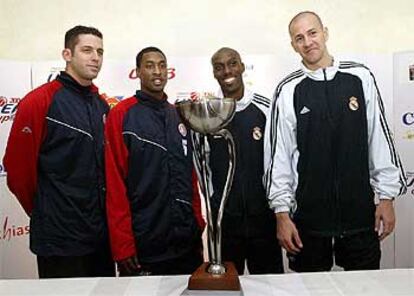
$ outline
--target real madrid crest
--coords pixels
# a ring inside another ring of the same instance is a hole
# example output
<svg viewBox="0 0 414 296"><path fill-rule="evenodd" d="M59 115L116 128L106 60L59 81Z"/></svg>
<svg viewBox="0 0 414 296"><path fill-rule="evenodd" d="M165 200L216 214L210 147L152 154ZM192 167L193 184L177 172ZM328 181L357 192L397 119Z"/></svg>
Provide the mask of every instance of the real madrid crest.
<svg viewBox="0 0 414 296"><path fill-rule="evenodd" d="M263 135L262 136L262 132L260 128L261 127L254 127L253 130L252 134L253 138L253 139L257 141L261 139Z"/></svg>
<svg viewBox="0 0 414 296"><path fill-rule="evenodd" d="M179 133L183 136L181 137L186 137L187 135L187 130L184 124L182 123L181 122L178 126L178 129Z"/></svg>
<svg viewBox="0 0 414 296"><path fill-rule="evenodd" d="M358 100L356 97L353 96L349 98L349 102L348 105L350 110L355 111L359 109L359 105Z"/></svg>

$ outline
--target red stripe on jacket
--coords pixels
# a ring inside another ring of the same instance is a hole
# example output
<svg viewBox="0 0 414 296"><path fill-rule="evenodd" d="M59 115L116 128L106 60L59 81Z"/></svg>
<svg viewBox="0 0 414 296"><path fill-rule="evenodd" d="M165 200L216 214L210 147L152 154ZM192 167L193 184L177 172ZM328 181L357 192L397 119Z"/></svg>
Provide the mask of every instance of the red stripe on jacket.
<svg viewBox="0 0 414 296"><path fill-rule="evenodd" d="M131 211L125 182L128 172L128 151L123 140L123 121L128 109L137 103L136 97L132 97L119 102L109 113L105 127L105 135L106 139L105 152L106 184L107 188L106 202L107 216L113 260L118 261L136 255L136 248L132 225Z"/></svg>
<svg viewBox="0 0 414 296"><path fill-rule="evenodd" d="M38 163L39 150L46 136L47 132L46 117L54 95L58 89L62 86L60 82L54 80L30 92L23 98L19 104L9 136L4 159L4 164L7 174L7 183L10 190L14 194L25 211L29 216L32 212L35 194L37 189Z"/></svg>

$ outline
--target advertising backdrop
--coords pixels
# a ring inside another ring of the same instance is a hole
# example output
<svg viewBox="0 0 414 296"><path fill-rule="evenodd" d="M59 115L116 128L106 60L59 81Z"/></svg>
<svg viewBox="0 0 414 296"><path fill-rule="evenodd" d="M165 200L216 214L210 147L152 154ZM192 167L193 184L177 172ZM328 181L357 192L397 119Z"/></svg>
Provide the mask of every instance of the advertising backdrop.
<svg viewBox="0 0 414 296"><path fill-rule="evenodd" d="M29 250L29 229L28 218L12 194L8 191L5 177L6 173L2 164L3 157L8 135L18 101L30 90L55 78L59 71L64 70L64 63L60 61L46 61L31 63L22 63L6 61L0 61L0 278L37 278L35 258ZM174 102L177 98L196 96L202 92L216 93L219 88L213 77L210 62L210 57L172 57L168 58L169 70L169 80L166 90L170 102ZM244 75L244 80L247 87L261 94L270 98L278 82L288 74L298 68L298 61L293 61L279 57L267 55L247 55L242 57L246 67ZM411 219L413 210L412 199L397 201L397 212L398 220L397 239L401 241L395 241L393 236L389 238L382 244L383 256L381 264L383 268L403 267L414 267L414 252L412 247L413 243L412 235L407 239L406 234L410 232ZM133 58L127 61L105 60L100 75L94 82L99 88L101 93L112 104L134 94L139 85L135 70L135 62ZM353 60L367 64L375 74L385 102L388 118L392 120L393 68L393 57L389 55L342 55L348 60ZM412 145L414 139L414 105L409 105L408 92L413 93L414 82L405 81L411 88L407 90L407 98L403 108L400 99L394 101L395 122L401 122L401 112L413 112L405 117L408 125L398 125L402 130L396 132L397 138L412 137L407 143ZM409 159L409 147L401 149L404 142L397 141L408 171L414 175L414 158ZM397 256L395 250L404 256ZM394 90L395 97L400 92ZM414 64L414 58L408 62ZM342 59L339 55L334 58ZM394 87L401 87L400 83ZM404 212L401 216L399 211Z"/></svg>

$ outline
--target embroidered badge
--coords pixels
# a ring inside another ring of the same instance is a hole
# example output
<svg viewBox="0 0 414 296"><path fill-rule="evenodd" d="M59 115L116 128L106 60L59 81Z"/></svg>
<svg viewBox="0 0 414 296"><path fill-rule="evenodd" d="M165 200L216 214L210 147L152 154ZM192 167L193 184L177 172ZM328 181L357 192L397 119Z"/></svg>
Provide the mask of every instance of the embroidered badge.
<svg viewBox="0 0 414 296"><path fill-rule="evenodd" d="M254 127L253 130L252 135L254 140L258 140L257 141L261 139L263 135L262 136L262 132L260 128L258 127Z"/></svg>
<svg viewBox="0 0 414 296"><path fill-rule="evenodd" d="M349 105L350 110L355 111L359 109L359 104L357 98L352 96L349 100L348 107Z"/></svg>
<svg viewBox="0 0 414 296"><path fill-rule="evenodd" d="M31 134L32 132L31 128L27 126L26 126L20 131L27 134Z"/></svg>
<svg viewBox="0 0 414 296"><path fill-rule="evenodd" d="M188 136L187 135L187 130L184 124L182 123L181 122L178 126L178 130L180 134L184 137Z"/></svg>

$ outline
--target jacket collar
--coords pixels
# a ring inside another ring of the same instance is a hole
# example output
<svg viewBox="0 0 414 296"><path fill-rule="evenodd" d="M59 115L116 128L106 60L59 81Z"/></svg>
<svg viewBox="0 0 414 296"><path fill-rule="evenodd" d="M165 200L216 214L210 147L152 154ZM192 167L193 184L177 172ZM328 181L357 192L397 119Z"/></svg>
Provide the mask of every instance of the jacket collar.
<svg viewBox="0 0 414 296"><path fill-rule="evenodd" d="M140 90L137 90L135 95L138 100L145 105L146 105L155 109L159 109L164 107L169 104L168 103L167 98L168 98L166 94L164 93L163 99L161 100L158 99L153 97L146 93Z"/></svg>
<svg viewBox="0 0 414 296"><path fill-rule="evenodd" d="M307 68L303 63L302 61L301 66L301 68L305 75L314 80L320 81L327 80L332 80L335 76L338 70L339 66L339 61L338 61L334 59L332 66L330 66L326 68L320 68L314 71Z"/></svg>
<svg viewBox="0 0 414 296"><path fill-rule="evenodd" d="M75 79L66 72L65 71L61 71L59 75L55 78L65 86L81 94L86 95L90 95L93 93L98 93L98 89L93 83L89 86L83 86L78 83Z"/></svg>
<svg viewBox="0 0 414 296"><path fill-rule="evenodd" d="M238 112L242 111L247 108L253 99L253 94L254 94L251 90L244 88L244 92L243 97L239 100L236 101L236 112ZM221 98L223 98L223 94L220 88L217 93L217 96Z"/></svg>

